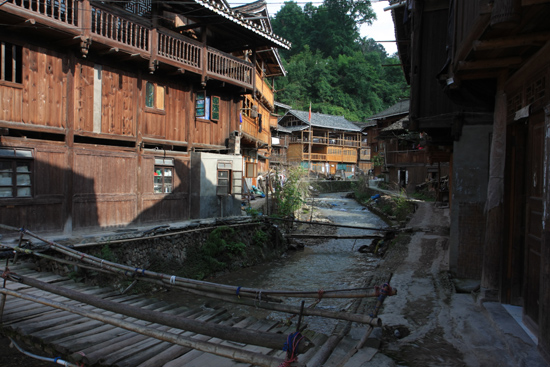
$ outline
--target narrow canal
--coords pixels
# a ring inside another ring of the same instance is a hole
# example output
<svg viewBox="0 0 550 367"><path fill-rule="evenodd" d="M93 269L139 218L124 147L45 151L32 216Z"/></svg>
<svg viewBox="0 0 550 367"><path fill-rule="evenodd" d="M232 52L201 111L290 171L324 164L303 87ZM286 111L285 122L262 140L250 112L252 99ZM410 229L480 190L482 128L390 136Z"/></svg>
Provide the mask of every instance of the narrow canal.
<svg viewBox="0 0 550 367"><path fill-rule="evenodd" d="M356 251L360 246L369 245L372 239L331 239L317 242L308 241L303 251L292 252L283 257L270 263L243 269L214 279L215 282L239 286L266 289L307 290L312 291L361 287L365 286L365 279L377 266L379 259ZM375 228L386 228L388 224L360 205L353 199L345 198L345 193L322 194L314 200L315 213L330 220L332 223ZM331 333L337 321L308 316L306 321L309 329L327 334ZM253 310L244 306L231 311L236 314L250 315L284 320L288 315L265 311L259 309ZM350 305L353 300L324 299L316 307L335 311L344 309ZM363 235L377 232L351 228L337 228L336 235ZM300 304L300 299L284 299L285 303ZM307 306L315 301L310 299L305 301Z"/></svg>

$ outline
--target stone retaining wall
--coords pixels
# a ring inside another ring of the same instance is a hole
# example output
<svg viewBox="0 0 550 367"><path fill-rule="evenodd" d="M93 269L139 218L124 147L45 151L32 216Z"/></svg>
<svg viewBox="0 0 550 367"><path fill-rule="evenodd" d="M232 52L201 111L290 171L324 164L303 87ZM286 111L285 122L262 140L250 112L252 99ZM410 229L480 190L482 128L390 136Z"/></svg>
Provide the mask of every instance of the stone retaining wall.
<svg viewBox="0 0 550 367"><path fill-rule="evenodd" d="M225 228L227 233L231 232L233 239L222 239L239 243L239 250L244 246L242 250L235 254L221 251L217 257L225 266L216 272L223 272L258 264L280 257L287 249L287 243L278 227L268 222L250 220L244 223L230 224L225 226L213 225L190 229L181 229L142 238L126 238L122 239L114 237L108 240L86 244L78 244L74 248L81 252L107 260L136 268L149 270L170 275L184 276L202 278L213 275L201 269L196 269L197 264L189 264L190 258L198 259L196 255L206 243L212 232L218 228ZM38 271L48 271L96 283L95 278L106 278L101 272L91 271L73 264L65 264L45 259L36 259ZM73 262L80 263L78 259L63 255L51 249L47 254ZM68 239L61 244L71 245ZM188 273L192 267L196 274ZM132 274L125 274L131 279Z"/></svg>

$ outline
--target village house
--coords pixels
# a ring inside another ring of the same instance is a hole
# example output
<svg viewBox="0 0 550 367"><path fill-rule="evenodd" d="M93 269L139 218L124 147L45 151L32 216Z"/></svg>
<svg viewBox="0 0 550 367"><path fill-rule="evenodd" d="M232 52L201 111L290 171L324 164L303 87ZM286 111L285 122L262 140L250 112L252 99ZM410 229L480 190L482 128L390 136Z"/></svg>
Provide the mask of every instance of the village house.
<svg viewBox="0 0 550 367"><path fill-rule="evenodd" d="M361 139L360 129L342 116L335 116L305 111L289 110L279 121L279 125L291 133L287 156L287 161L299 165L325 177L333 177L337 175L341 178L355 176Z"/></svg>
<svg viewBox="0 0 550 367"><path fill-rule="evenodd" d="M370 117L366 126L361 129L366 134L372 153L371 158L378 162L373 168L374 176L382 176L394 188L404 189L410 193L415 192L418 185L428 185L438 199L444 201L448 200L448 192L441 184L441 178L448 175L448 165L450 154L440 147L428 144L430 138L425 132L410 132L407 128L409 120L409 99L400 101L389 108Z"/></svg>
<svg viewBox="0 0 550 367"><path fill-rule="evenodd" d="M482 302L493 301L522 307L524 323L535 335L541 355L550 361L550 224L549 170L550 144L548 132L550 128L550 67L550 0L506 0L462 1L440 0L416 1L391 0L387 9L392 11L399 54L405 75L411 87L411 96L408 129L429 134L431 145L447 146L452 152L450 161L451 223L449 263L454 276L480 280Z"/></svg>
<svg viewBox="0 0 550 367"><path fill-rule="evenodd" d="M254 176L258 170L258 151L270 148L273 114L273 92L267 79L284 74L276 48L290 48L287 41L272 33L264 1L232 10L224 0L203 0L169 3L145 1L101 2L66 0L55 2L8 0L0 4L0 213L2 224L44 232L70 232L241 214L241 195L244 178Z"/></svg>

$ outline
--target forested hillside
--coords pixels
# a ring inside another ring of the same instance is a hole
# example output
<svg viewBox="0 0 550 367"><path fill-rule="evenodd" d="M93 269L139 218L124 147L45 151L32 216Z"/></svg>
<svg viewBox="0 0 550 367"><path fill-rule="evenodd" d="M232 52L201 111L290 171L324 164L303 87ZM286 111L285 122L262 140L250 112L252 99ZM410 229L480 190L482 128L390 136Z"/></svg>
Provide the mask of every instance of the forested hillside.
<svg viewBox="0 0 550 367"><path fill-rule="evenodd" d="M388 55L382 45L375 43L373 39L362 38L359 33L359 26L364 23L371 24L376 16L370 5L370 1L340 0L324 0L323 4L317 7L308 2L303 8L294 1L287 2L271 20L274 32L292 42L292 49L288 51L281 51L284 66L288 73L287 78L279 78L275 81L276 101L290 105L293 109L307 110L311 101L312 111L335 115L343 115L350 121L364 121L370 116L392 105L402 98L408 98L408 89L400 66L388 66L400 64L398 57ZM387 39L393 39L394 35L390 34Z"/></svg>

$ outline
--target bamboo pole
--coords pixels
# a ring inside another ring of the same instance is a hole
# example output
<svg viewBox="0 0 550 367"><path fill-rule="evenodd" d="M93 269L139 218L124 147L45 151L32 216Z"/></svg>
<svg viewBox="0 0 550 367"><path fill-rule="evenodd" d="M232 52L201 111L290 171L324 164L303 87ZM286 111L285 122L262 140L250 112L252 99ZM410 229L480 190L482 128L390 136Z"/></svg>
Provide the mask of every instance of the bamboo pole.
<svg viewBox="0 0 550 367"><path fill-rule="evenodd" d="M139 325L110 316L96 313L85 309L68 305L41 297L27 295L6 289L0 289L0 293L17 297L29 301L38 303L65 311L73 313L95 320L119 327L151 337L208 353L263 367L278 367L285 361L273 357L233 347L197 340L187 337ZM297 363L295 367L305 367L305 364Z"/></svg>
<svg viewBox="0 0 550 367"><path fill-rule="evenodd" d="M339 224L319 222L305 221L291 219L279 218L268 218L268 220L277 221L291 222L298 223L326 226L342 228L348 228L368 230L386 231L394 231L394 229L390 228L379 228L371 227L355 226Z"/></svg>
<svg viewBox="0 0 550 367"><path fill-rule="evenodd" d="M7 226L0 224L0 228L7 228L12 230L21 231L48 244L57 251L71 257L79 259L84 262L120 273L139 276L140 277L148 277L161 280L166 285L178 285L186 288L211 291L229 295L236 295L242 297L256 298L260 293L264 296L275 295L290 297L313 298L318 298L319 294L318 291L298 291L276 290L267 290L252 288L239 287L202 281L159 273L140 268L119 264L102 259L67 247L45 239L27 230ZM366 287L361 289L327 290L323 293L323 298L349 298L372 297L378 296L375 293L366 291Z"/></svg>
<svg viewBox="0 0 550 367"><path fill-rule="evenodd" d="M141 308L129 305L122 305L116 302L103 299L93 296L43 282L31 277L23 276L11 273L8 276L10 280L15 281L52 293L59 295L106 310L114 312L138 319L151 322L222 339L247 344L257 345L274 349L282 349L286 339L286 335L262 332L237 328L219 324L212 324L210 323L163 313L157 311L145 310ZM313 346L309 340L304 340L299 346L303 349L298 352L303 353Z"/></svg>
<svg viewBox="0 0 550 367"><path fill-rule="evenodd" d="M296 238L319 239L325 238L334 239L384 239L385 237L384 235L380 235L376 234L372 235L336 235L328 234L324 235L298 234L289 234L284 237L291 238Z"/></svg>
<svg viewBox="0 0 550 367"><path fill-rule="evenodd" d="M368 325L365 332L363 336L357 344L351 349L348 352L344 357L342 357L336 367L343 367L347 362L357 351L363 347L374 328L372 325ZM383 285L383 291L380 295L374 308L372 312L372 317L377 317L380 309L383 303L387 296L392 295L393 289L389 286L392 276L393 278L393 273L391 273L388 280L386 284Z"/></svg>

